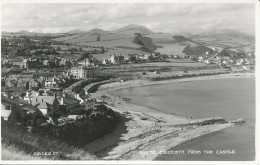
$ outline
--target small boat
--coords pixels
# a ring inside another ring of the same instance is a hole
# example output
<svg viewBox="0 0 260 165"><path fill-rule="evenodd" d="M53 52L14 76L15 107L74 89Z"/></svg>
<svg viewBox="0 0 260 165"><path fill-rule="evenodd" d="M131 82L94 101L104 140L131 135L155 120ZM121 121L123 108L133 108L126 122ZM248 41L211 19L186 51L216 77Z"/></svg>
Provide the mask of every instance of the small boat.
<svg viewBox="0 0 260 165"><path fill-rule="evenodd" d="M242 118L238 119L230 122L233 123L243 123L247 122L243 119Z"/></svg>

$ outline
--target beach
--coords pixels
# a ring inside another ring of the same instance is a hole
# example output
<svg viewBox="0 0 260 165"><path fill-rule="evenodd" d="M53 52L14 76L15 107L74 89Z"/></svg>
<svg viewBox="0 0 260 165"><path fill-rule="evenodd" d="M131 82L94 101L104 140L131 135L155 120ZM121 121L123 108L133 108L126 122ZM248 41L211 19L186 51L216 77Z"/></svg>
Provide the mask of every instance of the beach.
<svg viewBox="0 0 260 165"><path fill-rule="evenodd" d="M121 120L120 123L114 132L85 146L85 149L92 153L96 154L100 159L109 160L153 160L162 153L186 141L214 132L222 130L235 125L233 123L226 121L220 117L216 117L209 119L192 119L175 114L162 112L147 106L138 105L130 103L127 98L113 96L107 93L114 91L133 87L153 85L175 82L193 81L211 79L219 79L253 77L255 74L247 73L248 74L241 73L237 74L228 74L209 76L186 78L160 81L134 80L122 82L117 82L101 85L98 91L91 96L101 99L101 95L104 102L107 102L107 106L117 112ZM207 121L211 121L211 123L201 125L201 123Z"/></svg>

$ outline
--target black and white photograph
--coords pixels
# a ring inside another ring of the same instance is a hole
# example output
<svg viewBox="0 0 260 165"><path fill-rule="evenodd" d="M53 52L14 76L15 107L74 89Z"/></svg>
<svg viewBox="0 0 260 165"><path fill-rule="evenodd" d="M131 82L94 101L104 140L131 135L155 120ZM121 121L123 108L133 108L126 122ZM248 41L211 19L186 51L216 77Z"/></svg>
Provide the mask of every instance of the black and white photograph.
<svg viewBox="0 0 260 165"><path fill-rule="evenodd" d="M185 162L190 165L195 161L212 163L217 162L230 162L258 164L258 113L256 84L257 32L256 14L259 8L259 1L233 1L209 3L205 1L193 3L147 1L133 2L125 0L121 1L82 1L78 2L68 1L55 2L47 1L11 2L1 2L1 164L13 162L17 164L26 162L34 164L48 162L52 164L57 160L65 163L84 162L134 162L147 163L152 162L177 164Z"/></svg>

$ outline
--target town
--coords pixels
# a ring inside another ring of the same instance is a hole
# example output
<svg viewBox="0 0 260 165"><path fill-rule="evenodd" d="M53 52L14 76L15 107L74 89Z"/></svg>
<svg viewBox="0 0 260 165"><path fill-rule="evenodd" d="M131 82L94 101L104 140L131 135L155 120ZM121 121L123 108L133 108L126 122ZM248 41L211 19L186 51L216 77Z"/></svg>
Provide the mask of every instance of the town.
<svg viewBox="0 0 260 165"><path fill-rule="evenodd" d="M7 35L2 37L1 42L2 47L1 64L2 62L1 85L2 121L6 121L14 123L19 123L25 126L31 126L40 125L46 123L59 124L73 121L78 119L91 112L97 112L104 109L103 101L92 97L84 88L88 83L102 81L110 79L117 80L123 80L127 77L132 79L137 78L132 75L127 74L123 75L118 70L114 71L113 69L131 65L134 69L134 65L165 63L165 65L172 63L170 61L181 61L185 63L201 63L205 66L212 66L234 72L253 71L255 62L254 57L254 51L246 54L233 49L219 51L217 47L209 49L200 55L186 55L182 58L177 54L172 54L166 55L155 51L151 51L136 54L118 53L110 54L107 58L101 59L96 58L95 54L104 53L106 48L102 46L90 50L86 50L81 46L52 40L53 36ZM162 72L171 72L169 68L149 68L152 73L161 76ZM145 70L140 73L138 78L149 78ZM82 86L76 85L84 80L90 80ZM70 92L66 89L70 87L74 87ZM124 72L130 73L131 69ZM183 70L184 76L187 70Z"/></svg>

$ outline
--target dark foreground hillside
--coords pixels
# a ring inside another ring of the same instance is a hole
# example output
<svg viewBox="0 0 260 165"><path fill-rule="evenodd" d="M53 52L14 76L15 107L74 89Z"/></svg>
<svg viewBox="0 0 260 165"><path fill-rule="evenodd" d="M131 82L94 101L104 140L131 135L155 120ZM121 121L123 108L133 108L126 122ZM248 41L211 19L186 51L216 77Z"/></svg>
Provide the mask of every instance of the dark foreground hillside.
<svg viewBox="0 0 260 165"><path fill-rule="evenodd" d="M38 127L26 128L20 125L11 124L2 120L2 140L2 160L39 160L43 159L50 160L92 160L96 157L90 154L86 150L82 148L84 145L105 135L113 131L116 126L118 121L116 115L112 110L109 109L105 111L107 113L92 113L85 117L80 119L73 122L64 123L60 125L49 124L47 125L42 125Z"/></svg>

